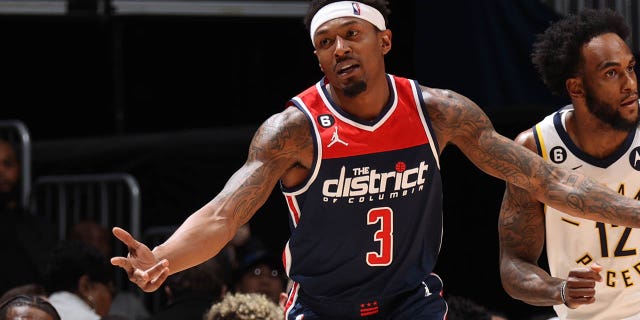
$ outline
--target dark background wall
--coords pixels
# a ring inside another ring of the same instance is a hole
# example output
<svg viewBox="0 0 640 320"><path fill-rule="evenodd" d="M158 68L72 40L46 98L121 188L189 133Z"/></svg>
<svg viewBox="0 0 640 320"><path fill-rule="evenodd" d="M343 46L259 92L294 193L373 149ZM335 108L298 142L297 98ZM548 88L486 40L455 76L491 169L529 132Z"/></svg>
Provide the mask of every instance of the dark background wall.
<svg viewBox="0 0 640 320"><path fill-rule="evenodd" d="M33 175L80 173L129 172L139 180L142 194L143 228L156 225L177 224L214 196L245 159L247 146L256 127L270 115L282 109L285 101L322 77L300 17L192 16L160 15L93 16L79 15L4 15L0 16L1 71L0 119L21 119L29 128L33 142ZM388 72L417 79L424 85L452 89L475 100L492 118L497 131L511 138L566 102L551 96L538 79L528 57L534 36L559 16L537 0L459 0L455 1L393 1L390 27L393 32L393 48L387 59ZM443 277L447 293L467 296L518 319L539 310L509 298L501 288L498 270L497 214L505 184L478 171L455 147L447 147L441 159L445 193L445 226L442 250L436 271ZM281 195L276 191L251 222L255 233L276 252L280 252L288 236L287 211Z"/></svg>

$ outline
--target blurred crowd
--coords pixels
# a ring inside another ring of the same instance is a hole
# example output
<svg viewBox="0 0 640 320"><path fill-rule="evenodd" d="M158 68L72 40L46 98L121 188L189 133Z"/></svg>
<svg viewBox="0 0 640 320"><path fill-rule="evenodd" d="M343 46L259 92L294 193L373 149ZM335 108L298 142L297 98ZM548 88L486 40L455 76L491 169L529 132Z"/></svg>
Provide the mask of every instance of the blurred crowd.
<svg viewBox="0 0 640 320"><path fill-rule="evenodd" d="M217 312L230 312L228 307L211 309L218 303L230 304L224 298L241 301L251 309L247 301L254 301L261 306L268 304L281 310L277 303L284 300L287 281L280 262L269 252L260 240L252 236L249 224L244 226L233 241L216 257L198 266L175 274L168 278L161 292L151 295L125 284L117 285L117 272L108 259L114 255L113 248L114 239L107 227L94 220L83 220L74 224L62 239L56 233L58 221L49 221L21 205L18 187L20 181L21 165L17 151L19 147L8 141L0 140L0 212L3 218L0 228L1 254L6 257L0 282L0 319L21 319L25 318L78 320L105 319L140 320L150 319L218 319ZM244 297L249 293L264 296L266 300L257 299L254 295Z"/></svg>

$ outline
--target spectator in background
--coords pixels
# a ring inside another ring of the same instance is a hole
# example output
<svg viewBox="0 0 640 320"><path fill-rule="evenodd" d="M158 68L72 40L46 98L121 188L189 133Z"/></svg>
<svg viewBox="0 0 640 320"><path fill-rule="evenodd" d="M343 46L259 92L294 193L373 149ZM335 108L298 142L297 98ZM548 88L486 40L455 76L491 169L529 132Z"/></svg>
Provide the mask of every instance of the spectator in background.
<svg viewBox="0 0 640 320"><path fill-rule="evenodd" d="M250 224L247 223L239 228L232 240L228 243L227 247L230 252L230 254L234 261L232 265L234 270L240 267L246 255L249 255L259 251L263 251L267 250L266 246L261 239L253 235Z"/></svg>
<svg viewBox="0 0 640 320"><path fill-rule="evenodd" d="M112 302L113 278L113 271L107 259L95 248L78 241L63 241L58 243L52 252L45 278L45 288L50 294L49 299L64 320L98 320L107 315Z"/></svg>
<svg viewBox="0 0 640 320"><path fill-rule="evenodd" d="M0 277L0 295L13 287L34 283L41 283L44 270L52 245L58 241L54 227L42 219L27 212L19 206L19 196L20 164L16 153L16 149L11 143L0 139L0 216L2 220L0 224L0 257L11 257L11 264L3 264L3 271Z"/></svg>
<svg viewBox="0 0 640 320"><path fill-rule="evenodd" d="M245 255L257 251L266 250L266 247L261 240L252 235L252 232L249 223L248 223L241 226L231 240L221 251L216 257L217 260L223 268L222 269L222 276L226 284L231 287L233 286L234 278L240 267Z"/></svg>
<svg viewBox="0 0 640 320"><path fill-rule="evenodd" d="M280 295L285 291L287 279L281 262L269 254L265 250L252 253L247 253L241 262L235 278L234 288L237 293L260 293L264 294L275 303L279 303Z"/></svg>
<svg viewBox="0 0 640 320"><path fill-rule="evenodd" d="M110 234L108 230L95 221L89 220L84 220L77 223L70 228L67 236L67 240L73 240L82 242L91 246L99 250L105 257L109 257L113 254Z"/></svg>
<svg viewBox="0 0 640 320"><path fill-rule="evenodd" d="M16 153L16 149L12 144L5 140L0 139L0 209L4 213L19 211L19 191L18 186L20 175L20 164Z"/></svg>
<svg viewBox="0 0 640 320"><path fill-rule="evenodd" d="M221 277L222 267L216 259L213 258L193 268L184 270L169 277L165 283L164 290L167 295L168 303L166 307L154 315L148 320L171 320L175 319L186 320L202 320L205 314L212 304L220 301L227 291L227 287Z"/></svg>
<svg viewBox="0 0 640 320"><path fill-rule="evenodd" d="M44 298L40 296L28 295L17 295L0 301L0 320L19 320L23 319L28 320L61 320L60 316L54 307Z"/></svg>
<svg viewBox="0 0 640 320"><path fill-rule="evenodd" d="M27 284L25 285L21 285L10 289L3 294L0 298L0 302L7 300L11 298L19 295L36 296L46 297L47 295L43 285L37 284Z"/></svg>
<svg viewBox="0 0 640 320"><path fill-rule="evenodd" d="M226 295L223 300L213 305L209 310L204 319L205 320L280 320L284 318L284 314L277 304L274 303L264 295L253 293L237 293Z"/></svg>
<svg viewBox="0 0 640 320"><path fill-rule="evenodd" d="M79 241L98 249L105 257L109 257L113 255L112 244L112 239L108 229L92 220L84 220L77 223L71 227L67 236L67 240ZM116 315L129 320L140 320L147 319L150 315L142 300L137 296L129 291L118 290L113 292L113 300L108 314L114 316Z"/></svg>

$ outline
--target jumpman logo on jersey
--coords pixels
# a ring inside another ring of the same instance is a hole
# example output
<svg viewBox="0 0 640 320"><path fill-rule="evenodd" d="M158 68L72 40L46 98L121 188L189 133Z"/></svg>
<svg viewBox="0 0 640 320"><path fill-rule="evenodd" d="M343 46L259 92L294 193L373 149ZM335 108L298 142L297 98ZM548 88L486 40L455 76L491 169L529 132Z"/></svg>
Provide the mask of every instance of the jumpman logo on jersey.
<svg viewBox="0 0 640 320"><path fill-rule="evenodd" d="M336 124L334 133L332 136L331 141L327 147L330 147L336 143L339 142L346 146L348 146L348 143L344 141L341 140L338 135L338 127Z"/></svg>
<svg viewBox="0 0 640 320"><path fill-rule="evenodd" d="M432 295L432 294L429 289L426 283L423 280L422 284L423 284L425 289L425 293L424 297L428 297L428 296Z"/></svg>

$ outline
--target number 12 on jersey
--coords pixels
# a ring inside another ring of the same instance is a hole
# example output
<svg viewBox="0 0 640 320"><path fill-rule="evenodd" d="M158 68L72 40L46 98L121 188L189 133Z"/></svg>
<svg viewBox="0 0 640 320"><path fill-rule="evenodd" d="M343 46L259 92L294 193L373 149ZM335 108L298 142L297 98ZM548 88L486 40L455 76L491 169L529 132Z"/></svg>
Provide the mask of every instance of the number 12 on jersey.
<svg viewBox="0 0 640 320"><path fill-rule="evenodd" d="M623 232L618 241L614 251L614 257L631 256L636 254L636 249L625 249L625 245L631 233L632 229L628 227L626 227ZM597 222L596 227L598 230L600 240L601 250L601 257L609 257L608 239L606 229L606 225L601 222ZM619 227L614 225L609 225L612 227Z"/></svg>
<svg viewBox="0 0 640 320"><path fill-rule="evenodd" d="M368 252L366 256L366 261L369 266L387 266L391 264L393 256L393 212L391 208L388 207L372 208L367 214L367 225L379 224L379 228L374 234L374 241L379 242L380 248L379 252Z"/></svg>

